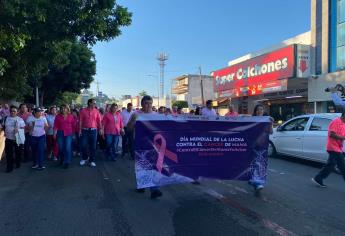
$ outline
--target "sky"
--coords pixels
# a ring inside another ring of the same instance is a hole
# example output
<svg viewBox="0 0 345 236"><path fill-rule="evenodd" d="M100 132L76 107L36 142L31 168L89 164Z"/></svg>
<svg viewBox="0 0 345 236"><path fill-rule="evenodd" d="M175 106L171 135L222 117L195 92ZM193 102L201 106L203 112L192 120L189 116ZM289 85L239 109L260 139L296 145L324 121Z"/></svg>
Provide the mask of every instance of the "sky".
<svg viewBox="0 0 345 236"><path fill-rule="evenodd" d="M91 91L96 93L96 81L99 81L99 89L109 96L118 98L124 95L136 95L143 90L157 97L159 80L159 66L156 58L159 52L166 52L170 58L166 61L165 74L165 93L169 94L172 79L184 74L198 74L201 66L202 73L209 75L212 71L226 67L229 61L250 53L278 44L282 41L310 30L310 0L199 0L122 0L117 3L128 8L133 13L132 24L128 27L124 27L120 36L108 42L97 43L93 48L96 57L97 65L95 81L91 86Z"/></svg>

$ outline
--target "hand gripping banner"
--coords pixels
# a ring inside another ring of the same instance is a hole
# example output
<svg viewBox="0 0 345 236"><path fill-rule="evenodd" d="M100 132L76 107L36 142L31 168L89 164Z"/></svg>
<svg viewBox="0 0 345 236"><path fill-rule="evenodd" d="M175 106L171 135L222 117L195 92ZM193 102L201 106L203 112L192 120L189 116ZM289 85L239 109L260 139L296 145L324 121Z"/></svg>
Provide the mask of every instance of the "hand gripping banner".
<svg viewBox="0 0 345 236"><path fill-rule="evenodd" d="M267 173L267 154L269 133L271 124L269 117L230 117L206 118L195 116L180 116L150 115L142 114L136 122L135 135L135 153L136 157L135 164L136 179L138 188L143 188L171 184L191 182L203 178L234 180L247 180L264 183L265 182Z"/></svg>

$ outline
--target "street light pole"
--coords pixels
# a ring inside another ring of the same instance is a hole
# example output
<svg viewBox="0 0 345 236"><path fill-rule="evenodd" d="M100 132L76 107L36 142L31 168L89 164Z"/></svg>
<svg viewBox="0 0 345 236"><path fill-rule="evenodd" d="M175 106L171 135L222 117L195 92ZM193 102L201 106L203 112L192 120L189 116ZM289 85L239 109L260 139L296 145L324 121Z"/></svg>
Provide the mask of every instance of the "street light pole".
<svg viewBox="0 0 345 236"><path fill-rule="evenodd" d="M201 94L202 106L204 106L204 96L203 81L201 71L201 66L199 66L199 70L200 82Z"/></svg>

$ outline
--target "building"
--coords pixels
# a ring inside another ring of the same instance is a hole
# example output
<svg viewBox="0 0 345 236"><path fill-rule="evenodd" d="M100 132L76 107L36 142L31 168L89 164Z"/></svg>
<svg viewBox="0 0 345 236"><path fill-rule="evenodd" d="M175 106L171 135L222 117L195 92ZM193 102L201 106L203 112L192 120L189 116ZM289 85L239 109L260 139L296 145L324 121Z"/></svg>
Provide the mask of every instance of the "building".
<svg viewBox="0 0 345 236"><path fill-rule="evenodd" d="M330 93L325 92L325 88L333 87L337 84L345 85L345 0L311 0L311 41L313 58L312 65L312 69L314 76L308 80L308 101L313 103L316 112L330 112L335 110L331 98Z"/></svg>
<svg viewBox="0 0 345 236"><path fill-rule="evenodd" d="M84 89L80 95L81 97L81 104L84 108L85 107L87 106L87 102L90 98L94 97L93 96L92 92L88 91L90 90Z"/></svg>
<svg viewBox="0 0 345 236"><path fill-rule="evenodd" d="M312 105L308 103L308 80L311 72L310 63L311 51L310 47L311 41L311 33L307 32L284 41L278 44L262 50L234 59L229 62L227 67L212 72L214 79L214 91L219 105L218 111L221 115L227 112L226 106L230 103L242 114L252 114L255 105L259 103L264 105L269 114L277 120L285 120L308 111Z"/></svg>
<svg viewBox="0 0 345 236"><path fill-rule="evenodd" d="M188 101L188 109L194 109L198 106L204 105L206 101L211 99L212 100L214 99L213 82L213 77L206 75L194 75L186 74L188 75L183 75L173 79L172 94L176 95L176 101Z"/></svg>

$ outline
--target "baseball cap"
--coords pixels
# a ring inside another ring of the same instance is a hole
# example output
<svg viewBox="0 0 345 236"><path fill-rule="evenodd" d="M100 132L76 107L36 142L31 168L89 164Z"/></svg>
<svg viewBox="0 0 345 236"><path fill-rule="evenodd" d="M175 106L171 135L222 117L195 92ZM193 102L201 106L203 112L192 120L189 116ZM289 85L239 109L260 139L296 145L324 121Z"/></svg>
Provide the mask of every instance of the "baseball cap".
<svg viewBox="0 0 345 236"><path fill-rule="evenodd" d="M34 108L33 112L34 110L34 114L35 113L44 111L40 108L38 107L36 108Z"/></svg>

